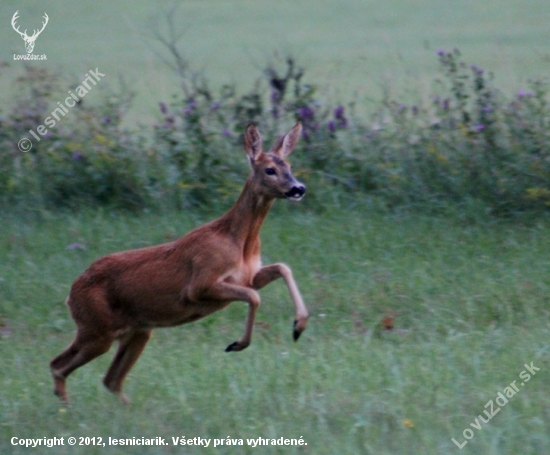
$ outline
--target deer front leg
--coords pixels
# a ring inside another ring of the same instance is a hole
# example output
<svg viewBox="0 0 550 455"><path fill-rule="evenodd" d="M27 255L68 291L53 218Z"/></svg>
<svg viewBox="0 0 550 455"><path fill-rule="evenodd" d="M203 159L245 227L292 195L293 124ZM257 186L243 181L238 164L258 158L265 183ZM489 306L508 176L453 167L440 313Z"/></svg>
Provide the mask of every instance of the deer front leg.
<svg viewBox="0 0 550 455"><path fill-rule="evenodd" d="M253 289L224 282L220 282L212 286L206 291L202 292L199 298L194 298L194 300L215 301L229 302L234 301L243 301L249 303L249 308L244 333L241 339L231 344L226 348L225 352L236 351L240 351L246 348L250 345L254 322L257 310L260 304L260 297L257 291Z"/></svg>
<svg viewBox="0 0 550 455"><path fill-rule="evenodd" d="M261 268L254 277L253 282L253 288L259 290L276 279L283 278L288 288L295 307L296 314L294 323L293 336L295 342L299 337L306 327L309 315L293 276L291 269L283 263L278 263Z"/></svg>

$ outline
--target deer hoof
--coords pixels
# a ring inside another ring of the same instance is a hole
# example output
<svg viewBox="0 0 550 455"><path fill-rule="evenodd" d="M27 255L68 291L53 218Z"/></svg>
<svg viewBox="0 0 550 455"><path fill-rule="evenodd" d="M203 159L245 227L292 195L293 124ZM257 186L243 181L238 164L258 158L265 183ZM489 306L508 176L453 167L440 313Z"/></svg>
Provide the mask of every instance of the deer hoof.
<svg viewBox="0 0 550 455"><path fill-rule="evenodd" d="M296 320L294 321L293 338L295 342L299 339L299 338L305 327L298 326L298 321Z"/></svg>
<svg viewBox="0 0 550 455"><path fill-rule="evenodd" d="M230 352L234 350L235 346L239 345L238 344L238 342L235 342L227 346L227 349L226 347L225 352Z"/></svg>
<svg viewBox="0 0 550 455"><path fill-rule="evenodd" d="M247 345L241 344L240 342L236 341L228 346L225 350L225 352L240 351L249 346Z"/></svg>

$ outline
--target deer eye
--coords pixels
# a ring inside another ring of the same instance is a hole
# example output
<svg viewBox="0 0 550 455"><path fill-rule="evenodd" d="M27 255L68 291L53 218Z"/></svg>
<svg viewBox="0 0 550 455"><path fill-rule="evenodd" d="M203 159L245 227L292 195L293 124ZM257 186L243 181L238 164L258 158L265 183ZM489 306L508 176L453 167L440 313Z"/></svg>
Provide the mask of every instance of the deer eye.
<svg viewBox="0 0 550 455"><path fill-rule="evenodd" d="M276 170L273 168L266 168L265 171L266 174L271 176L276 175Z"/></svg>

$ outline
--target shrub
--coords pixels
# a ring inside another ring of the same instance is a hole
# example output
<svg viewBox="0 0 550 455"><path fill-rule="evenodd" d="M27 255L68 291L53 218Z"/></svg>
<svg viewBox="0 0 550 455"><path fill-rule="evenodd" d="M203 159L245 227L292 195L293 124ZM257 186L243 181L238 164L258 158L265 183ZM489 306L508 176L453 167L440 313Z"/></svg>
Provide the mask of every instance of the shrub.
<svg viewBox="0 0 550 455"><path fill-rule="evenodd" d="M353 115L352 105L328 104L314 84L305 81L305 71L291 57L265 69L250 91L240 95L233 85L225 85L217 91L210 88L205 77L190 72L188 65L178 65L182 89L169 103L159 102L159 122L139 133L122 126L132 95L126 90L108 94L96 107L83 101L26 154L17 150L17 141L39 125L55 105L56 93L65 93L69 85L59 77L29 66L16 82L17 92L13 109L0 119L0 199L3 204L23 203L30 206L77 207L83 204L132 209L165 207L188 208L230 204L243 184L244 163L239 157L242 131L250 121L258 124L267 144L299 120L303 125L303 138L293 159L298 175L314 189L308 199L311 205L319 207L328 199L343 195L347 200L365 193L388 207L412 206L430 208L478 206L498 215L524 210L547 210L550 205L550 113L545 82L533 80L526 89L509 98L495 87L493 76L477 66L465 64L458 50L437 52L442 74L434 86L433 96L425 105L409 106L387 98L366 120Z"/></svg>
<svg viewBox="0 0 550 455"><path fill-rule="evenodd" d="M0 196L4 204L22 203L26 205L42 204L46 207L77 207L83 205L108 205L133 209L145 206L147 202L146 185L143 176L143 157L137 140L120 126L129 100L112 94L98 106L90 106L83 98L54 128L50 128L40 141L34 141L31 151L23 153L16 147L21 137L31 137L29 130L35 131L56 106L54 101L67 91L60 91L58 87L65 84L60 77L28 65L23 75L16 80L17 94L13 109L2 121L4 134L0 138L1 153L0 172L1 177Z"/></svg>
<svg viewBox="0 0 550 455"><path fill-rule="evenodd" d="M451 52L440 51L438 55L444 77L439 83L431 108L410 107L393 102L386 103L376 116L381 120L366 133L371 157L368 161L375 162L376 191L393 204L413 203L448 204L463 204L476 199L493 212L502 214L532 208L546 208L549 202L546 193L550 176L548 130L549 115L546 86L541 82L532 82L528 91L522 91L510 100L494 87L492 75L473 65L469 67L462 61L458 49Z"/></svg>

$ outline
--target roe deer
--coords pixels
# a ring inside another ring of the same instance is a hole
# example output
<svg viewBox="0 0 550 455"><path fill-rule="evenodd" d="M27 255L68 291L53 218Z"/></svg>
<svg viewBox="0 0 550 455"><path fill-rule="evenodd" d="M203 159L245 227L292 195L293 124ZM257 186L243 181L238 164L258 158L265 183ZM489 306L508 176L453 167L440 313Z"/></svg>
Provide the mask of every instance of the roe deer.
<svg viewBox="0 0 550 455"><path fill-rule="evenodd" d="M241 339L229 345L225 351L239 351L249 347L256 313L260 303L260 297L257 291L281 276L286 283L295 307L294 340L306 329L308 313L289 267L280 263L261 267L259 230L275 198L300 200L305 193L305 186L295 179L285 158L292 152L300 136L302 127L299 122L267 152L262 151L262 140L255 126L249 125L244 134L244 147L251 163L251 172L237 201L227 213L218 219L195 229L176 241L151 247L110 254L97 260L74 281L66 303L77 326L77 334L71 345L50 362L56 393L62 400L67 401L66 378L73 371L108 351L115 339L119 342L118 350L104 378L104 386L128 402L122 391L123 381L145 347L153 328L174 326L195 321L224 308L234 301L248 302L248 312L244 333Z"/></svg>

